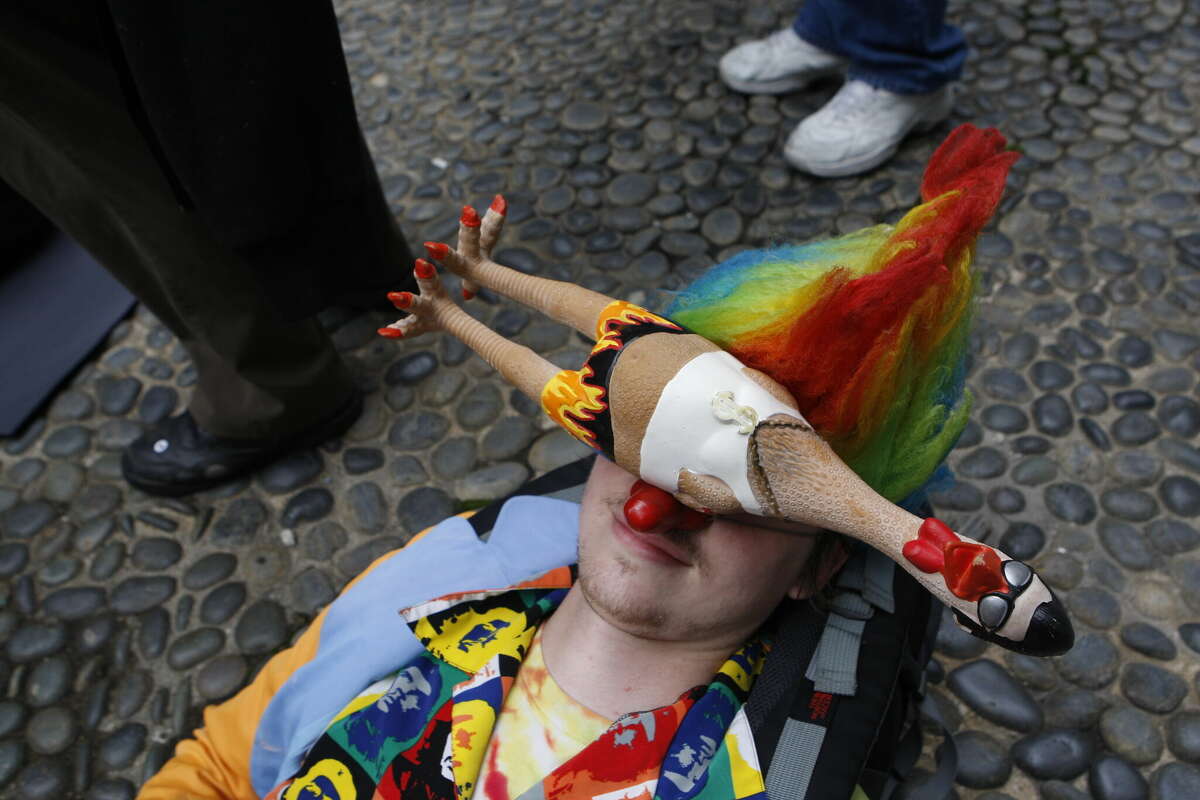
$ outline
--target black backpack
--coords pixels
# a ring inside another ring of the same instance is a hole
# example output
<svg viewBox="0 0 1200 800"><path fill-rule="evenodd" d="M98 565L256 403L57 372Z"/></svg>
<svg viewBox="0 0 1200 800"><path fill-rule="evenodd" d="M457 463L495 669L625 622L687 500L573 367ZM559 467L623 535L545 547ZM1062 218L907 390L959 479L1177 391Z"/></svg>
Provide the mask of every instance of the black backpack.
<svg viewBox="0 0 1200 800"><path fill-rule="evenodd" d="M925 677L943 606L892 561L865 545L855 544L850 558L834 580L826 610L808 601L787 601L776 611L774 647L745 705L770 800L944 800L951 795L957 764L953 741L945 731L935 704L925 699ZM503 503L514 496L535 495L578 501L595 457L587 457L549 472L481 509L467 520L482 539L488 537ZM935 773L918 780L911 779L922 745L921 716L944 734Z"/></svg>

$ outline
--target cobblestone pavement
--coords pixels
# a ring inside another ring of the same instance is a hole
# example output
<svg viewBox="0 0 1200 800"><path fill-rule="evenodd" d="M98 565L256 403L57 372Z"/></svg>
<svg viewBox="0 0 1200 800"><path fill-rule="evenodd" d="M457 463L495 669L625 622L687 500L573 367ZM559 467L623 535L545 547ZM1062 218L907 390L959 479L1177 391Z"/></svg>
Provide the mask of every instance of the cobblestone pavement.
<svg viewBox="0 0 1200 800"><path fill-rule="evenodd" d="M1047 661L1006 654L945 625L939 635L932 692L958 739L961 797L1124 800L1200 798L1200 531L1200 408L1196 380L1200 362L1200 237L1197 112L1200 95L1200 2L990 1L951 4L974 49L953 120L997 125L1024 150L997 220L978 247L982 302L974 342L975 417L951 459L960 480L935 498L948 519L979 513L999 546L1032 564L1068 600L1080 638L1071 654ZM251 479L177 503L132 492L119 478L118 453L146 425L182 408L195 374L178 342L144 309L117 327L100 353L20 436L0 443L0 688L0 791L17 798L128 798L197 720L202 704L231 695L369 560L466 503L493 497L578 454L578 448L456 342L434 338L394 344L373 335L384 315L327 312L323 319L369 393L366 413L344 440L286 459ZM361 116L393 206L413 242L451 236L460 204L506 193L511 210L500 261L635 300L685 280L741 247L829 235L896 218L915 202L922 165L948 128L908 143L892 164L863 177L821 182L795 174L780 159L782 137L834 91L832 83L780 98L738 97L716 81L715 60L735 41L768 33L788 17L789 3L527 0L503 4L347 0L338 6ZM566 365L580 363L585 344L562 327L486 297L470 307L494 328Z"/></svg>

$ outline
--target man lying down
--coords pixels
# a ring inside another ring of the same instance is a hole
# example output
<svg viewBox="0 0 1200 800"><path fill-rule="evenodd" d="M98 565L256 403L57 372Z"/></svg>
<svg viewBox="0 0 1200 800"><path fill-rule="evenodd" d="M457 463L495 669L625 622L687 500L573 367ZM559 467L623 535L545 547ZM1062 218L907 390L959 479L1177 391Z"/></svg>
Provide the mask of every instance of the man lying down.
<svg viewBox="0 0 1200 800"><path fill-rule="evenodd" d="M242 693L205 711L204 725L142 789L142 800L189 798L411 798L456 800L524 798L766 798L760 763L743 706L771 646L775 609L818 593L846 559L841 537L814 526L744 514L702 513L602 456L595 461L579 504L543 497L517 497L505 503L485 540L462 518L450 518L379 560L350 584L289 649L275 656ZM760 369L795 394L804 415L872 489L890 501L913 505L967 421L961 366L966 350L964 305L973 285L965 268L955 270L940 293L963 302L931 304L922 292L911 293L897 323L905 330L938 328L942 339L918 354L892 329L872 329L870 316L845 317L841 329L829 330L831 291L886 274L892 262L876 253L903 253L908 236L930 217L927 201L894 227L883 226L830 242L773 251L734 264L741 291L765 263L769 293L780 296L779 265L809 270L779 313L786 320L822 313L821 326L776 326L784 340ZM851 401L863 384L835 380L821 394L822 405L842 413L817 415L786 375L817 359L825 374L849 376L861 369L860 347L832 348L815 336L894 342L892 357L903 360L905 381L879 380L870 389L888 411L885 425L876 406ZM685 290L666 315L711 340L721 342L722 315L692 313L709 300ZM965 221L949 255L934 246L934 270L969 247L986 216ZM996 174L988 215L998 197L1007 164ZM956 320L921 318L955 307Z"/></svg>

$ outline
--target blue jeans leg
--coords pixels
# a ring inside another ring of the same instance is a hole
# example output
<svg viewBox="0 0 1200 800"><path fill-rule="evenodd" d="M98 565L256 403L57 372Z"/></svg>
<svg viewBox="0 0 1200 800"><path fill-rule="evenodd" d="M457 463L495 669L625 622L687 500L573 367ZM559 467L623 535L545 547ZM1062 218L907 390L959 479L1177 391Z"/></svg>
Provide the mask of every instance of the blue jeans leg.
<svg viewBox="0 0 1200 800"><path fill-rule="evenodd" d="M846 77L863 81L875 87L902 94L919 94L931 92L960 77L967 50L965 39L960 29L945 23L946 0L806 0L795 20L794 29L801 38L816 46L847 58L851 62Z"/></svg>

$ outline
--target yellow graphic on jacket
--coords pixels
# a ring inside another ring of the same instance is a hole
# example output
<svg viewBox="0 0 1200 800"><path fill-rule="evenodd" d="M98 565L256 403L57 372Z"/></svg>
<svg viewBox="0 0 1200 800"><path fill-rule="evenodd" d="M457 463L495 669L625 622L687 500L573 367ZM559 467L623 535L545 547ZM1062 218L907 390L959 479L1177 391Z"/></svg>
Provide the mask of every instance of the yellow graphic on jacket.
<svg viewBox="0 0 1200 800"><path fill-rule="evenodd" d="M317 762L302 776L294 780L283 794L283 800L356 800L357 796L351 774L345 765L332 758L326 758Z"/></svg>

